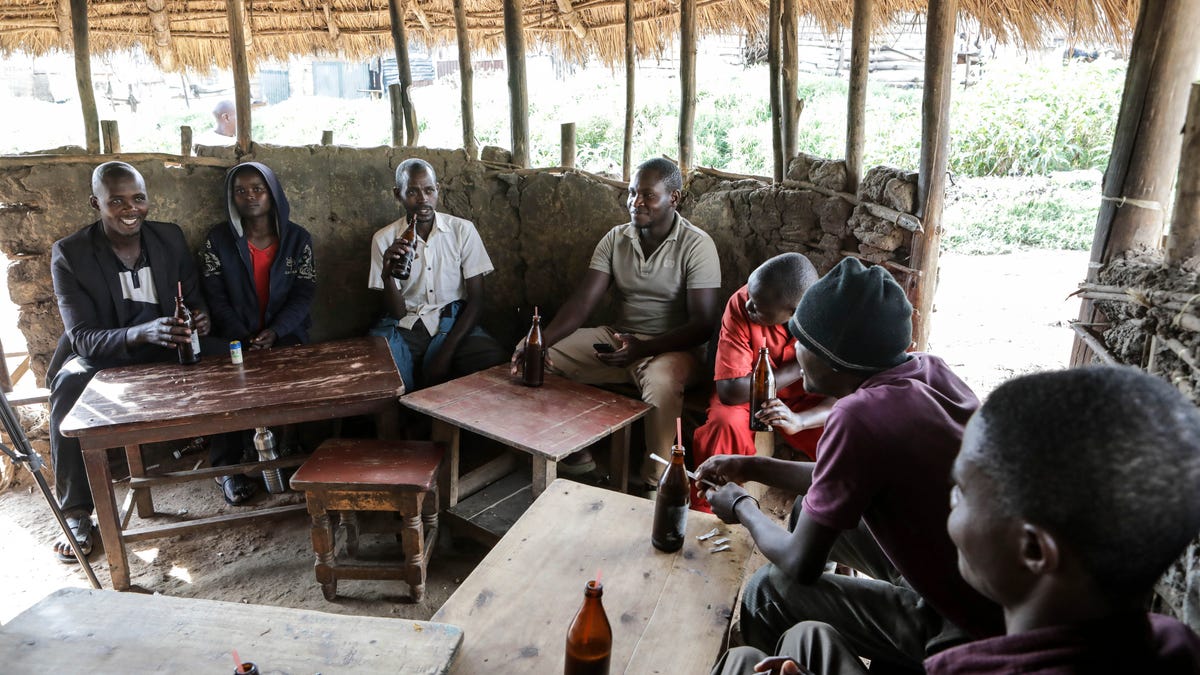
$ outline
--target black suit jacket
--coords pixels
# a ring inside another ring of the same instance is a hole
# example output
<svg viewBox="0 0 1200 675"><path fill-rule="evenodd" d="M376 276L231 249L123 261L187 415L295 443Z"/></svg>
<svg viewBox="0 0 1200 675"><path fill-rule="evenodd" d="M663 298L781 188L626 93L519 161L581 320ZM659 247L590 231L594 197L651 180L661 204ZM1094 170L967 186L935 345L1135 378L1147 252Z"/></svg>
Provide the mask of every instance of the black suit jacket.
<svg viewBox="0 0 1200 675"><path fill-rule="evenodd" d="M53 284L65 330L65 334L52 361L52 367L76 356L84 357L108 366L145 360L144 347L132 351L126 343L125 330L132 319L125 307L117 276L119 267L101 223L96 222L54 243L51 260ZM141 228L143 245L149 259L161 316L173 316L177 282L182 282L185 301L191 310L205 310L195 260L179 227L175 224L146 221Z"/></svg>

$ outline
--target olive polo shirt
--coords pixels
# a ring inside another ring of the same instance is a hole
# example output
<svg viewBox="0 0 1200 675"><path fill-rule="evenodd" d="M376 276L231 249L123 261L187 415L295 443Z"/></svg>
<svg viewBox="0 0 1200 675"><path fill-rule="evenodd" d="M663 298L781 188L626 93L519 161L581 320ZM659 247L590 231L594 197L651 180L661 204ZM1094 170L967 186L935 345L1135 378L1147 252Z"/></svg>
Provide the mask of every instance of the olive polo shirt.
<svg viewBox="0 0 1200 675"><path fill-rule="evenodd" d="M636 227L630 222L611 229L596 246L589 267L608 274L613 278L619 304L619 317L614 327L617 331L648 335L660 335L686 324L688 320L686 292L691 289L719 288L721 284L720 262L715 245L710 236L677 213L667 239L648 258L643 254Z"/></svg>

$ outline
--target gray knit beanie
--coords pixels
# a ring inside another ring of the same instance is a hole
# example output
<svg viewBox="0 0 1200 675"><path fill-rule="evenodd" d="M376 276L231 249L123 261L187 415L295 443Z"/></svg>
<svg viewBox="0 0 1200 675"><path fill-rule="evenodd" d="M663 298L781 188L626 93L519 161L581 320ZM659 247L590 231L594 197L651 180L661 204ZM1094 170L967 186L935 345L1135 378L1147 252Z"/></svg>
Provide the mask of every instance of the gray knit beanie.
<svg viewBox="0 0 1200 675"><path fill-rule="evenodd" d="M814 352L837 370L870 373L886 370L904 362L912 339L912 307L901 287L882 266L865 267L856 258L846 258L806 291L787 326L790 334L810 351Z"/></svg>

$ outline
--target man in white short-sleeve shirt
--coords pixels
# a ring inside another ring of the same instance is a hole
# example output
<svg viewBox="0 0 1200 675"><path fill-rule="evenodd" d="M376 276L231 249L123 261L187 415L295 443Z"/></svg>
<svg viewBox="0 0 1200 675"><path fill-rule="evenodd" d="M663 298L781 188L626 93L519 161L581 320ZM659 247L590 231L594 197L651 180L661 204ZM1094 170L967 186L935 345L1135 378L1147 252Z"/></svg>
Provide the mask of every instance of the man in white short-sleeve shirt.
<svg viewBox="0 0 1200 675"><path fill-rule="evenodd" d="M667 459L676 434L676 418L681 414L685 387L698 382L702 373L702 345L711 337L720 315L719 292L721 277L719 258L711 237L681 216L676 210L682 191L682 177L677 165L660 157L641 164L631 179L627 201L631 222L613 227L597 244L584 279L543 332L543 340L548 347L548 369L574 380L591 384L634 383L645 402L653 406L645 419L646 450ZM619 303L619 318L612 326L580 327L611 286ZM586 450L565 459L557 469L567 475L587 473L596 467ZM641 465L641 480L647 489L656 484L663 467L647 458ZM512 357L512 371L517 372L525 348L521 343Z"/></svg>
<svg viewBox="0 0 1200 675"><path fill-rule="evenodd" d="M494 267L472 222L436 211L439 189L433 167L423 160L411 158L397 166L394 193L407 215L377 231L372 240L369 288L384 292L385 315L369 332L386 338L408 392L503 363L507 355L497 342L477 325L484 302L484 278ZM409 278L400 281L395 274L411 247L399 237L412 222L416 234Z"/></svg>

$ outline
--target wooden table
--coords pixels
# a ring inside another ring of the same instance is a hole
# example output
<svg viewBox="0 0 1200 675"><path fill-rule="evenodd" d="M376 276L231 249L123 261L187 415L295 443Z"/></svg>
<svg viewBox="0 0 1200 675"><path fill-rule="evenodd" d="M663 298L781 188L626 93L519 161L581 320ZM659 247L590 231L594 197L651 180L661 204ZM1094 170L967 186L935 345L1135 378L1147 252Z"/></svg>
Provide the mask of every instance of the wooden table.
<svg viewBox="0 0 1200 675"><path fill-rule="evenodd" d="M454 626L412 620L349 616L295 609L87 589L67 588L51 593L0 629L0 660L8 673L233 673L232 650L237 649L241 660L255 663L263 675L282 673L388 673L435 674L448 672L462 641L462 631Z"/></svg>
<svg viewBox="0 0 1200 675"><path fill-rule="evenodd" d="M562 673L566 630L583 601L584 584L599 572L604 589L603 601L613 632L612 673L707 673L720 654L752 542L743 527L722 525L716 517L693 511L689 513L686 542L682 550L671 555L655 550L650 542L654 503L648 500L559 479L536 501L432 618L461 627L465 637L454 673ZM710 554L711 543L698 541L695 536L717 527L730 541L730 551Z"/></svg>
<svg viewBox="0 0 1200 675"><path fill-rule="evenodd" d="M260 351L246 351L244 365L233 365L227 354L207 354L199 365L186 366L170 363L136 365L104 370L94 377L62 424L62 434L79 438L115 589L128 590L130 582L126 543L303 512L302 504L126 529L134 503L141 519L155 514L150 488L159 484L211 480L214 476L301 464L303 456L147 476L140 449L142 443L167 441L252 428L375 413L384 433L394 433L398 398L404 389L385 340L376 336ZM131 473L129 496L118 513L107 452L124 446Z"/></svg>
<svg viewBox="0 0 1200 675"><path fill-rule="evenodd" d="M511 453L460 477L460 430L468 430L530 455L532 463L531 481L508 479L481 494L477 502L449 511L498 538L524 509L555 480L557 462L597 441L611 437L611 469L622 490L628 481L630 425L647 413L651 407L640 401L547 373L542 387L526 387L510 374L508 365L502 365L406 395L400 403L434 418L433 439L446 443L448 454L448 475L441 491L444 507L455 507L461 498L480 491L511 471L516 462ZM501 515L486 506L507 503L517 506Z"/></svg>

